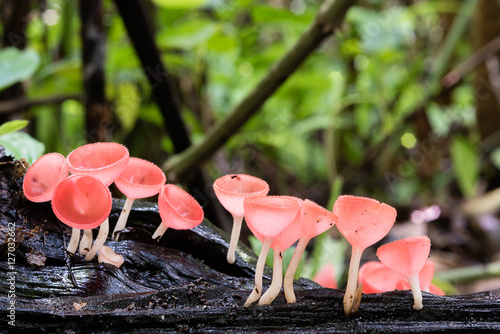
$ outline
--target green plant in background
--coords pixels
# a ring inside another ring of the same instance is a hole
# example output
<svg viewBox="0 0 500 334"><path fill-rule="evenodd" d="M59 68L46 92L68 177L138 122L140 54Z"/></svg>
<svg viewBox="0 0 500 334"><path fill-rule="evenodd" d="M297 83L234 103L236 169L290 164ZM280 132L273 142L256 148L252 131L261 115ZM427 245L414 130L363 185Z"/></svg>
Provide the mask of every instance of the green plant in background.
<svg viewBox="0 0 500 334"><path fill-rule="evenodd" d="M45 152L45 148L44 144L30 136L28 133L18 131L28 126L28 121L24 120L13 120L0 125L0 145L4 147L7 154L12 156L16 159L25 158L30 165Z"/></svg>

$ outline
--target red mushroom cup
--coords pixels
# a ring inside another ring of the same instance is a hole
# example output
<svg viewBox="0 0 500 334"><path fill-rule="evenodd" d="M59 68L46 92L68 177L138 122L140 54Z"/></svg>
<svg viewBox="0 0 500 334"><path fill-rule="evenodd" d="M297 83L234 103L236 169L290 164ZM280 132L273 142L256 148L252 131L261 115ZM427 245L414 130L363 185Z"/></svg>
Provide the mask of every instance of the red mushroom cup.
<svg viewBox="0 0 500 334"><path fill-rule="evenodd" d="M69 172L69 167L65 157L58 153L50 153L44 155L35 161L33 165L28 170L23 181L23 191L28 200L35 202L46 202L51 200L56 187L62 180L68 176Z"/></svg>

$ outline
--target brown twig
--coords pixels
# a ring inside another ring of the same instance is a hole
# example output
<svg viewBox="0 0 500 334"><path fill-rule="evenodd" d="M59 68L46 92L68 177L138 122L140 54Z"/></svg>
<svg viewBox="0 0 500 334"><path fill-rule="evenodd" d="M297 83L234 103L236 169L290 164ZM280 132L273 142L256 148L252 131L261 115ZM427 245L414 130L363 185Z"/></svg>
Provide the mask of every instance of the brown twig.
<svg viewBox="0 0 500 334"><path fill-rule="evenodd" d="M15 112L19 110L27 109L38 106L43 105L55 104L56 105L68 100L75 100L82 101L84 97L80 94L69 94L67 95L60 95L44 97L36 98L19 98L6 101L0 103L0 114L6 114Z"/></svg>

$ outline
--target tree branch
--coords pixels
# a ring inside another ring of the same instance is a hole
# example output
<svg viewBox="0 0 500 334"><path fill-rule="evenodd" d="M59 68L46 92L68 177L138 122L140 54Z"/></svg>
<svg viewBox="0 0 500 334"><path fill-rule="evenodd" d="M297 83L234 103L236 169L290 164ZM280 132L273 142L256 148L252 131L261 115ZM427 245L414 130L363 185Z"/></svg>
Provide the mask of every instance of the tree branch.
<svg viewBox="0 0 500 334"><path fill-rule="evenodd" d="M0 102L0 114L6 114L15 112L20 110L27 109L38 106L43 105L55 104L56 105L62 103L67 100L75 100L82 101L84 97L80 94L70 94L66 95L60 95L28 99L24 97Z"/></svg>
<svg viewBox="0 0 500 334"><path fill-rule="evenodd" d="M187 150L168 159L163 166L169 180L176 180L192 172L208 159L257 112L265 102L321 43L324 39L332 34L341 24L348 9L354 4L356 0L338 0L336 1L328 1L323 5L312 24L299 40L280 61L271 68L269 72L260 82L228 115L218 122L207 132L202 140L196 144L190 146Z"/></svg>

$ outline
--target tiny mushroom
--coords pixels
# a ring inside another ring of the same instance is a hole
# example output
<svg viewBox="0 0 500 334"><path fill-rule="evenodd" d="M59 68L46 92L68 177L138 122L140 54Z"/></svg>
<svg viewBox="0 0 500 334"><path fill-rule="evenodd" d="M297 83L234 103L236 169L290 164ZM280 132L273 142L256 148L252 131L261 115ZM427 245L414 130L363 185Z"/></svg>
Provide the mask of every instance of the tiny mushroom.
<svg viewBox="0 0 500 334"><path fill-rule="evenodd" d="M235 263L235 252L239 237L244 213L243 202L245 198L250 197L267 195L269 191L269 186L265 181L253 176L242 174L229 174L216 179L213 185L214 191L218 199L225 209L230 212L233 217L233 224L230 242L230 244L227 255L227 262L231 264Z"/></svg>
<svg viewBox="0 0 500 334"><path fill-rule="evenodd" d="M107 263L112 265L118 268L124 263L124 259L122 255L118 254L115 253L114 250L107 246L103 246L100 250L98 254L98 262L101 263Z"/></svg>
<svg viewBox="0 0 500 334"><path fill-rule="evenodd" d="M361 266L359 273L359 284L363 286L363 293L379 293L396 290L407 290L411 288L407 280L402 276L391 270L381 262L375 261L370 261ZM434 274L434 264L431 260L427 260L419 275L420 286L422 291L438 295L444 295L444 292L432 283L432 279Z"/></svg>
<svg viewBox="0 0 500 334"><path fill-rule="evenodd" d="M94 177L87 175L73 175L68 177L59 183L54 192L52 200L52 207L55 214L61 221L67 225L76 229L92 229L101 226L93 248L99 250L103 244L108 233L106 226L103 222L107 221L111 208L112 203L111 194L107 186ZM95 254L89 252L85 258L86 262L92 260ZM76 245L68 245L68 248L76 249Z"/></svg>
<svg viewBox="0 0 500 334"><path fill-rule="evenodd" d="M113 231L113 237L119 231L125 228L129 214L135 199L150 197L159 193L166 181L165 173L156 165L148 161L142 159L131 157L125 169L118 177L115 181L115 184L122 193L127 197L121 213ZM120 235L116 235L116 241Z"/></svg>
<svg viewBox="0 0 500 334"><path fill-rule="evenodd" d="M302 225L300 238L285 275L284 284L284 291L288 303L295 303L296 299L293 288L293 282L294 276L300 262L301 258L308 243L312 238L328 230L335 224L337 219L336 215L312 201L306 198L300 210L300 213Z"/></svg>
<svg viewBox="0 0 500 334"><path fill-rule="evenodd" d="M286 227L292 223L296 216L299 209L299 201L286 196L258 196L256 197L249 197L244 200L244 204L245 218L250 229L257 232L256 237L262 239L263 245L258 258L255 275L255 286L252 292L247 299L244 305L247 306L258 300L262 292L262 276L265 264L265 260L274 238L280 234Z"/></svg>
<svg viewBox="0 0 500 334"><path fill-rule="evenodd" d="M370 198L347 195L343 195L338 198L334 205L333 212L338 216L337 227L340 232L352 246L352 252L348 276L348 280L343 302L344 308L344 314L347 316L357 311L356 305L359 306L360 300L356 300L361 293L361 290L357 291L358 272L361 258L363 252L368 246L372 245L380 240L387 234L394 224L396 217L396 210L392 207L386 204Z"/></svg>
<svg viewBox="0 0 500 334"><path fill-rule="evenodd" d="M259 300L259 305L268 305L275 299L281 290L283 278L283 267L282 269L283 252L295 243L300 238L302 226L300 211L300 207L302 206L303 200L299 198L290 196L283 196L296 200L300 206L294 219L279 235L275 237L271 246L273 250L273 275L271 284L267 291L262 296ZM258 235L258 232L253 231L254 235ZM259 240L264 240L264 238L260 236Z"/></svg>
<svg viewBox="0 0 500 334"><path fill-rule="evenodd" d="M100 180L107 186L111 185L119 175L123 172L127 165L130 157L128 149L123 145L113 142L97 142L80 146L68 154L67 159L71 174L75 175L80 174L92 176ZM85 229L83 238L82 238L79 249L80 254L86 255L86 261L91 261L95 255L100 250L96 249L96 242L92 247L92 231L89 229ZM109 222L106 218L101 227L104 231L108 231L105 236L100 233L106 240L109 229ZM91 255L88 255L90 251Z"/></svg>
<svg viewBox="0 0 500 334"><path fill-rule="evenodd" d="M159 240L169 227L178 230L185 230L193 228L201 224L204 218L204 213L202 208L196 200L192 196L182 189L175 185L171 184L165 184L160 192L158 200L158 208L162 221L152 236L152 239Z"/></svg>
<svg viewBox="0 0 500 334"><path fill-rule="evenodd" d="M46 202L51 200L54 190L58 183L68 176L69 172L69 168L65 157L58 153L48 153L36 160L27 171L23 181L23 192L28 199L33 202Z"/></svg>
<svg viewBox="0 0 500 334"><path fill-rule="evenodd" d="M59 183L69 175L69 167L65 157L58 153L50 153L44 155L38 159L31 165L26 174L23 181L23 191L26 197L33 202L46 202L52 200L53 194L56 187ZM80 237L80 229L72 228L72 235L67 247L68 253L73 254L75 253Z"/></svg>
<svg viewBox="0 0 500 334"><path fill-rule="evenodd" d="M377 251L377 256L382 263L395 272L405 277L408 281L412 291L414 299L413 310L419 310L423 308L422 297L419 281L419 273L423 268L429 255L431 246L430 239L426 236L419 236L406 238L389 243L379 247Z"/></svg>

